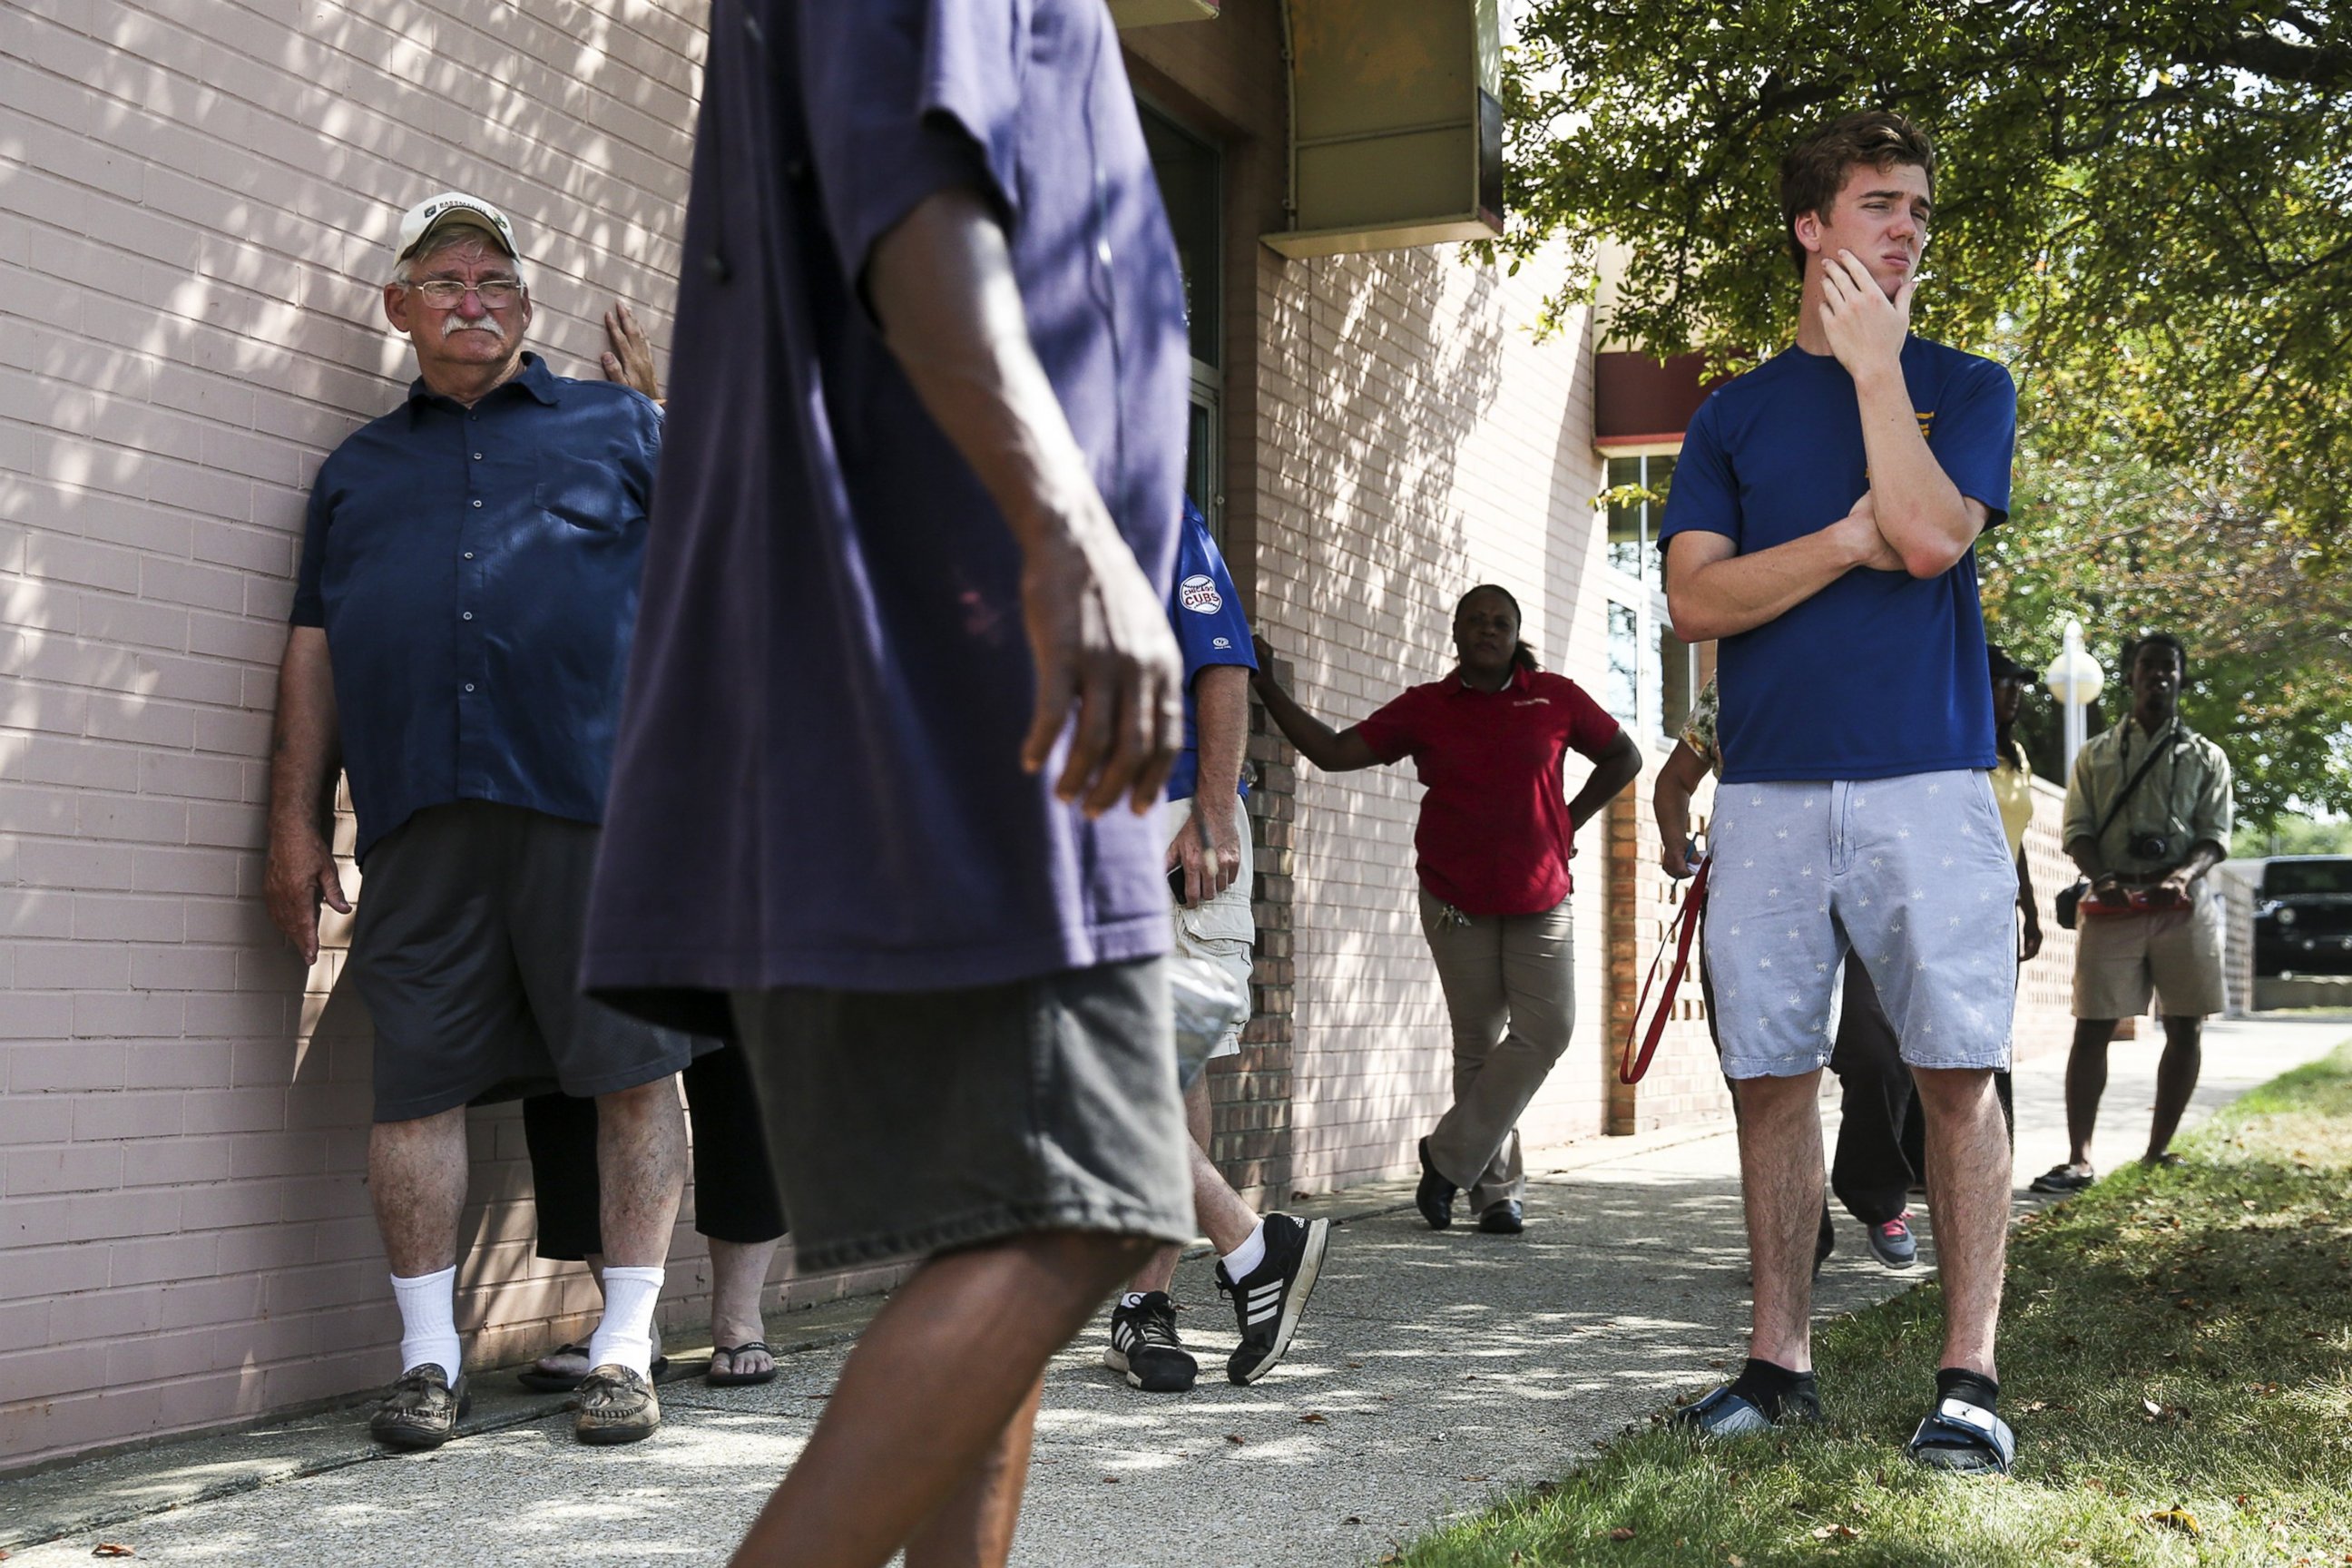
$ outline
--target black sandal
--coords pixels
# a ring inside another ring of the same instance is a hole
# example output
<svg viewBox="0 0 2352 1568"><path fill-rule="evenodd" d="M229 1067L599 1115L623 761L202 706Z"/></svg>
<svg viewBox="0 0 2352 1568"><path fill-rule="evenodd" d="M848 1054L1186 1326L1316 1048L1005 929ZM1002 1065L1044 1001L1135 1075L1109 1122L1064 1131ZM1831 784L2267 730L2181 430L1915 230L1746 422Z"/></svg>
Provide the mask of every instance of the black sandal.
<svg viewBox="0 0 2352 1568"><path fill-rule="evenodd" d="M2009 1473L2015 1456L2014 1432L1992 1411L1958 1398L1940 1398L1936 1407L1921 1423L1906 1447L1906 1457L1924 1466L1955 1471Z"/></svg>
<svg viewBox="0 0 2352 1568"><path fill-rule="evenodd" d="M767 1384L776 1378L779 1369L772 1348L762 1341L755 1340L734 1346L716 1346L713 1352L713 1369L706 1372L705 1383L714 1387L754 1386ZM722 1373L715 1370L715 1359L721 1354L733 1358L751 1352L763 1352L770 1358L770 1364L764 1372L747 1373L732 1372Z"/></svg>

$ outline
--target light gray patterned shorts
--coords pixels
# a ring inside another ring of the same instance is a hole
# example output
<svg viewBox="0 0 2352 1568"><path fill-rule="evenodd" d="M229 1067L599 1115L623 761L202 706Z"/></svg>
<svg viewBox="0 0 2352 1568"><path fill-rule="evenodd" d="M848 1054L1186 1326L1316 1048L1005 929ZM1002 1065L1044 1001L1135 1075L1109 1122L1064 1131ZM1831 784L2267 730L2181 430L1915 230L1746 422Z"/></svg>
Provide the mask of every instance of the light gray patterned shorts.
<svg viewBox="0 0 2352 1568"><path fill-rule="evenodd" d="M1722 784L1717 793L1705 941L1727 1078L1792 1077L1826 1066L1832 1052L1831 1018L1840 962L1850 952L1864 965L1895 1027L1903 1060L1918 1068L2007 1068L2015 987L2015 875L1987 773L1963 770L1864 781Z"/></svg>

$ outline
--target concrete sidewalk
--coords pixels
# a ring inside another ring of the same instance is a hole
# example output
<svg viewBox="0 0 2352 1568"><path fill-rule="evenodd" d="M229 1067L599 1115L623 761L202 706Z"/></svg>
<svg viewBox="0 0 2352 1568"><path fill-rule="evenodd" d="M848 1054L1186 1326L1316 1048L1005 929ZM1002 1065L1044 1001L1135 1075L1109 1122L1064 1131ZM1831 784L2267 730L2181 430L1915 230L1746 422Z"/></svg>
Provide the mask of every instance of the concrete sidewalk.
<svg viewBox="0 0 2352 1568"><path fill-rule="evenodd" d="M1727 1131L1590 1142L1540 1157L1523 1238L1428 1231L1412 1213L1405 1184L1355 1189L1316 1208L1343 1221L1298 1342L1283 1366L1255 1388L1232 1388L1219 1375L1234 1328L1202 1259L1185 1264L1178 1287L1205 1381L1186 1396L1140 1395L1099 1367L1102 1325L1055 1362L1015 1562L1083 1568L1362 1564L1447 1516L1565 1470L1621 1429L1719 1377L1741 1357L1747 1291L1734 1149ZM771 1321L789 1348L774 1384L722 1394L690 1379L664 1385L665 1429L644 1445L599 1452L576 1446L556 1400L501 1391L478 1402L474 1433L432 1457L380 1458L366 1444L361 1410L155 1449L0 1483L0 1541L11 1568L86 1563L100 1541L131 1546L141 1562L404 1568L480 1563L509 1568L606 1562L719 1563L813 1427L868 1302ZM2195 1117L2352 1036L2347 1017L2210 1024ZM1932 1227L1923 1225L1922 1267L1896 1275L1869 1260L1857 1226L1844 1217L1816 1299L1823 1313L1851 1310L1909 1288L1932 1268ZM2063 1155L2062 1055L2027 1065L2017 1077L2019 1185ZM2103 1124L2110 1163L2141 1146L2158 1041L2116 1046Z"/></svg>

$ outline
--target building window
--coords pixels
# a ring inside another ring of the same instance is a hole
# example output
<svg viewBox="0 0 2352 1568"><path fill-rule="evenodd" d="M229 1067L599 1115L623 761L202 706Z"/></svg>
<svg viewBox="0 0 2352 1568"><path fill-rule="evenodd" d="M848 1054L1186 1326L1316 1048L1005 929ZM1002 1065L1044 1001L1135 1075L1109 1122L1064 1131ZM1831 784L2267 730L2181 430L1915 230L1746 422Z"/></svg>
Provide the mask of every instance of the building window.
<svg viewBox="0 0 2352 1568"><path fill-rule="evenodd" d="M1220 544L1223 545L1222 381L1222 160L1219 149L1149 104L1139 103L1144 136L1167 210L1182 275L1192 367L1185 487L1205 515Z"/></svg>
<svg viewBox="0 0 2352 1568"><path fill-rule="evenodd" d="M1638 734L1669 742L1678 736L1696 691L1696 652L1674 635L1665 598L1663 553L1657 547L1657 534L1676 461L1672 454L1612 457L1607 459L1605 587L1608 600L1608 681L1605 706Z"/></svg>

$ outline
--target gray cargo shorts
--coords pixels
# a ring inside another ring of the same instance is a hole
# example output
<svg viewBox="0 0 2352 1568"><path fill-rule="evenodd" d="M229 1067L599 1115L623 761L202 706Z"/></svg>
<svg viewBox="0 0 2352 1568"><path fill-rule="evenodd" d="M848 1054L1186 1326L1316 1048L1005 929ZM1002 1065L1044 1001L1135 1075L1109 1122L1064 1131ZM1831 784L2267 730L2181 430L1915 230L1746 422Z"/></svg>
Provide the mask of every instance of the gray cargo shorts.
<svg viewBox="0 0 2352 1568"><path fill-rule="evenodd" d="M1178 1086L1165 961L1153 959L1051 973L998 985L937 991L877 993L799 987L736 992L731 1002L762 1110L798 1268L808 1272L946 1252L1038 1230L1102 1231L1182 1243L1194 1236L1187 1135Z"/></svg>

